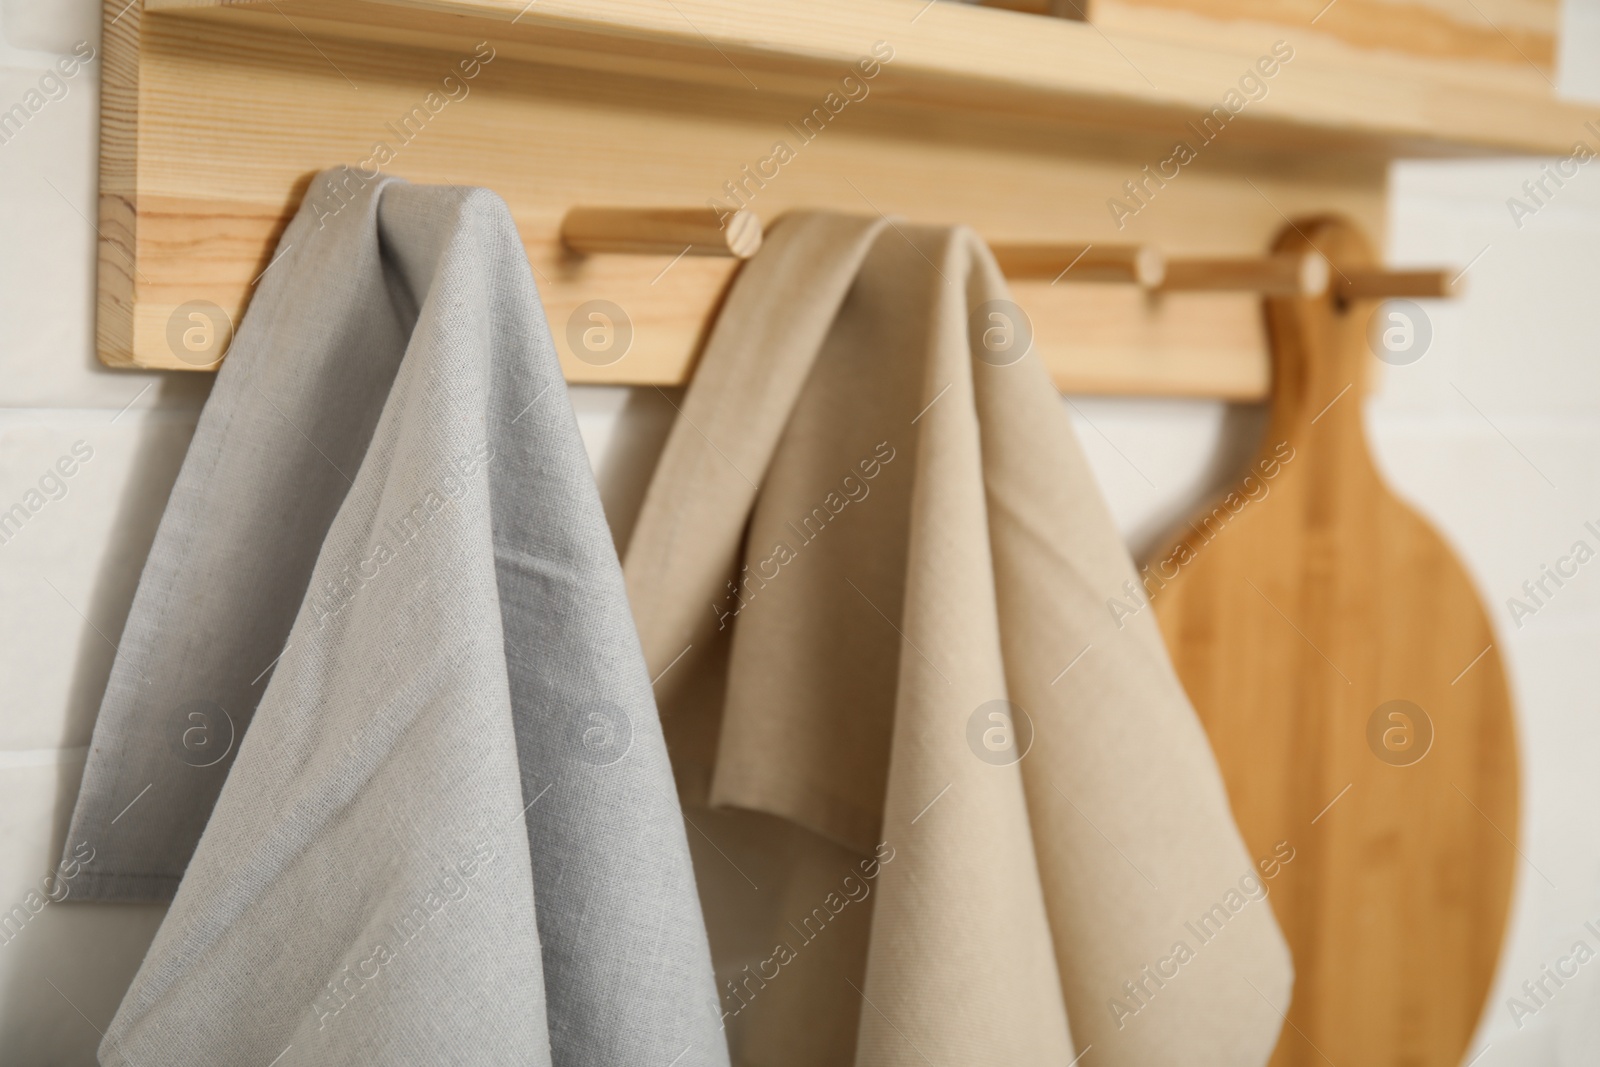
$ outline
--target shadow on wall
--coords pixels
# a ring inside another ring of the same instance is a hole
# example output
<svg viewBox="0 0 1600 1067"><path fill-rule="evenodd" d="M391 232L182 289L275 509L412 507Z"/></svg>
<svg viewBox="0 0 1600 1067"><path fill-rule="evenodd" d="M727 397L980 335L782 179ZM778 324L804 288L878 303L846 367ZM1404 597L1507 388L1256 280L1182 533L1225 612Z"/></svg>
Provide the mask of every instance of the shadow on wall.
<svg viewBox="0 0 1600 1067"><path fill-rule="evenodd" d="M28 856L38 867L32 911L26 899L0 901L0 958L0 1014L0 1061L42 1067L94 1064L96 1049L165 913L166 905L75 902L69 879L51 883L60 902L38 903L53 891L43 883L63 855L90 734L113 663L113 643L120 639L143 566L193 431L193 415L185 411L169 412L170 392L193 393L194 383L163 380L135 445L110 527L111 541L94 578L92 596L82 609L92 624L82 627L74 657L73 679L59 743L64 757L55 766L55 793L47 853ZM18 922L15 906L22 906L26 920Z"/></svg>
<svg viewBox="0 0 1600 1067"><path fill-rule="evenodd" d="M1127 532L1128 547L1136 565L1142 565L1152 552L1168 547L1183 526L1206 505L1211 504L1248 472L1265 432L1268 412L1265 404L1225 404L1207 462L1202 472L1183 490L1162 494L1167 498L1157 512Z"/></svg>
<svg viewBox="0 0 1600 1067"><path fill-rule="evenodd" d="M686 390L681 388L663 389L642 387L630 390L626 403L617 416L614 430L602 461L597 464L597 480L604 510L619 557L624 555L660 455L675 421Z"/></svg>

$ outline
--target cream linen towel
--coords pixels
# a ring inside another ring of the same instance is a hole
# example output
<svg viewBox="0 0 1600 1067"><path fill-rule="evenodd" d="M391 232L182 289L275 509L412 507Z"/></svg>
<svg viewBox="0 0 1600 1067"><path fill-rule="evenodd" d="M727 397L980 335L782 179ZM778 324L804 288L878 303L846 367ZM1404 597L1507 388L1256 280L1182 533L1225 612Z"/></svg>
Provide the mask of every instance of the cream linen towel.
<svg viewBox="0 0 1600 1067"><path fill-rule="evenodd" d="M372 1064L712 1066L728 1063L684 828L617 559L518 232L503 203L487 191L359 181L348 171L321 176L285 234L210 396L147 562L95 730L68 847L86 841L96 854L71 889L99 899L172 899L171 907L99 1050L105 1064L283 1067Z"/></svg>
<svg viewBox="0 0 1600 1067"><path fill-rule="evenodd" d="M1034 355L990 254L970 232L809 213L784 219L735 283L662 456L626 555L625 575L647 657L685 800L764 816L689 812L717 847L701 870L735 1060L749 1064L1064 1065L1093 1046L1085 1064L1261 1065L1273 1049L1292 982L1290 959L1265 897L1269 885L1240 841L1209 746L1171 668L1150 612L1117 622L1106 602L1125 598L1136 574L1085 465L1062 403Z"/></svg>

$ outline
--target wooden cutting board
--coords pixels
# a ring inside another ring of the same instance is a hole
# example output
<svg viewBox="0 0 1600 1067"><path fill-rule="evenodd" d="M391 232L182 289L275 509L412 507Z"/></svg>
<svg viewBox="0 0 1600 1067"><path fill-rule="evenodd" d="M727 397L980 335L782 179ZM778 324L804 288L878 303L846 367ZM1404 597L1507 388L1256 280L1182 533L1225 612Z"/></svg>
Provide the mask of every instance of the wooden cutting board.
<svg viewBox="0 0 1600 1067"><path fill-rule="evenodd" d="M1269 884L1271 903L1292 949L1296 972L1292 1005L1272 1065L1459 1067L1484 1003L1499 952L1517 859L1518 774L1512 710L1502 663L1483 608L1463 568L1439 535L1384 485L1367 450L1362 421L1362 380L1377 365L1367 339L1373 301L1342 302L1332 294L1321 298L1270 298L1265 303L1275 376L1268 427L1250 471L1152 558L1143 573L1175 665L1211 738L1243 836L1258 861L1286 841L1294 857ZM1336 219L1315 219L1288 229L1276 245L1280 252L1321 251L1336 269L1373 262L1369 245L1354 228Z"/></svg>

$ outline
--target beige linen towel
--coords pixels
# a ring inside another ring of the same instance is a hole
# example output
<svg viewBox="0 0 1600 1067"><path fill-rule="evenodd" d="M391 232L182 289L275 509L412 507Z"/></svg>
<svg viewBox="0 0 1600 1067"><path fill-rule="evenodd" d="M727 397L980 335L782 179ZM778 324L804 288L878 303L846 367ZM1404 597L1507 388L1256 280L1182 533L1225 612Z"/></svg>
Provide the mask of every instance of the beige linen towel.
<svg viewBox="0 0 1600 1067"><path fill-rule="evenodd" d="M732 1047L743 1064L1064 1065L1093 1047L1085 1065L1261 1065L1273 1049L1293 979L1287 951L1266 899L1276 861L1244 852L1207 741L1170 666L1150 612L1108 611L1108 601L1127 602L1136 574L1086 468L1066 414L989 253L971 232L820 214L788 216L735 283L659 463L625 559L626 579L697 843L706 851L701 879Z"/></svg>

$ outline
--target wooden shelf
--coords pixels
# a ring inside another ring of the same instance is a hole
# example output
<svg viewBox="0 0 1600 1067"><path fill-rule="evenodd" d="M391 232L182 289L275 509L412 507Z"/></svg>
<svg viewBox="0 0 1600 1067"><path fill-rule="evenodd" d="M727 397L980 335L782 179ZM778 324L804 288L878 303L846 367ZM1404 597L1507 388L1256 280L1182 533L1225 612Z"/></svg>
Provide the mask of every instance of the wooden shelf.
<svg viewBox="0 0 1600 1067"><path fill-rule="evenodd" d="M1296 56L1238 116L1238 130L1254 142L1291 143L1306 151L1362 147L1387 156L1510 152L1566 155L1590 113L1577 105L1557 102L1541 71L1377 52L1271 24L1164 18L1167 34L1155 23L1107 31L1086 23L953 3L912 0L808 0L755 4L726 0L391 0L147 0L146 10L248 22L260 19L314 21L322 31L368 40L440 46L445 38L504 40L513 53L533 60L743 89L795 91L848 65L881 39L895 48L891 89L898 97L944 108L1112 128L1133 124L1164 132L1208 111L1278 39L1286 42Z"/></svg>
<svg viewBox="0 0 1600 1067"><path fill-rule="evenodd" d="M319 169L362 160L456 63L486 40L496 58L382 169L415 181L486 185L506 199L522 235L571 381L682 383L735 265L724 260L635 256L572 257L560 248L557 229L568 206L704 206L787 138L797 153L746 205L769 223L789 209L823 207L971 226L988 239L1157 244L1172 255L1230 256L1260 252L1288 215L1337 210L1380 237L1389 158L1566 152L1585 133L1581 109L1554 100L1537 70L1373 53L1264 24L1168 17L1110 29L1038 16L920 0L792 0L751 5L729 0L229 0L146 0L143 9L105 0L98 347L108 365L203 369L170 340L184 307L213 304L236 324L284 226ZM1041 281L1014 285L1057 382L1068 390L1260 398L1269 385L1259 303L1244 295L1174 294L1152 299L1127 287L1053 286ZM598 298L623 306L634 327L633 347L620 362L594 367L569 351L564 324L580 305ZM1209 144L1191 130L1278 40L1288 40L1295 55ZM802 143L793 130L880 40L894 56L816 139ZM1107 204L1182 139L1197 143L1199 156L1121 225Z"/></svg>

